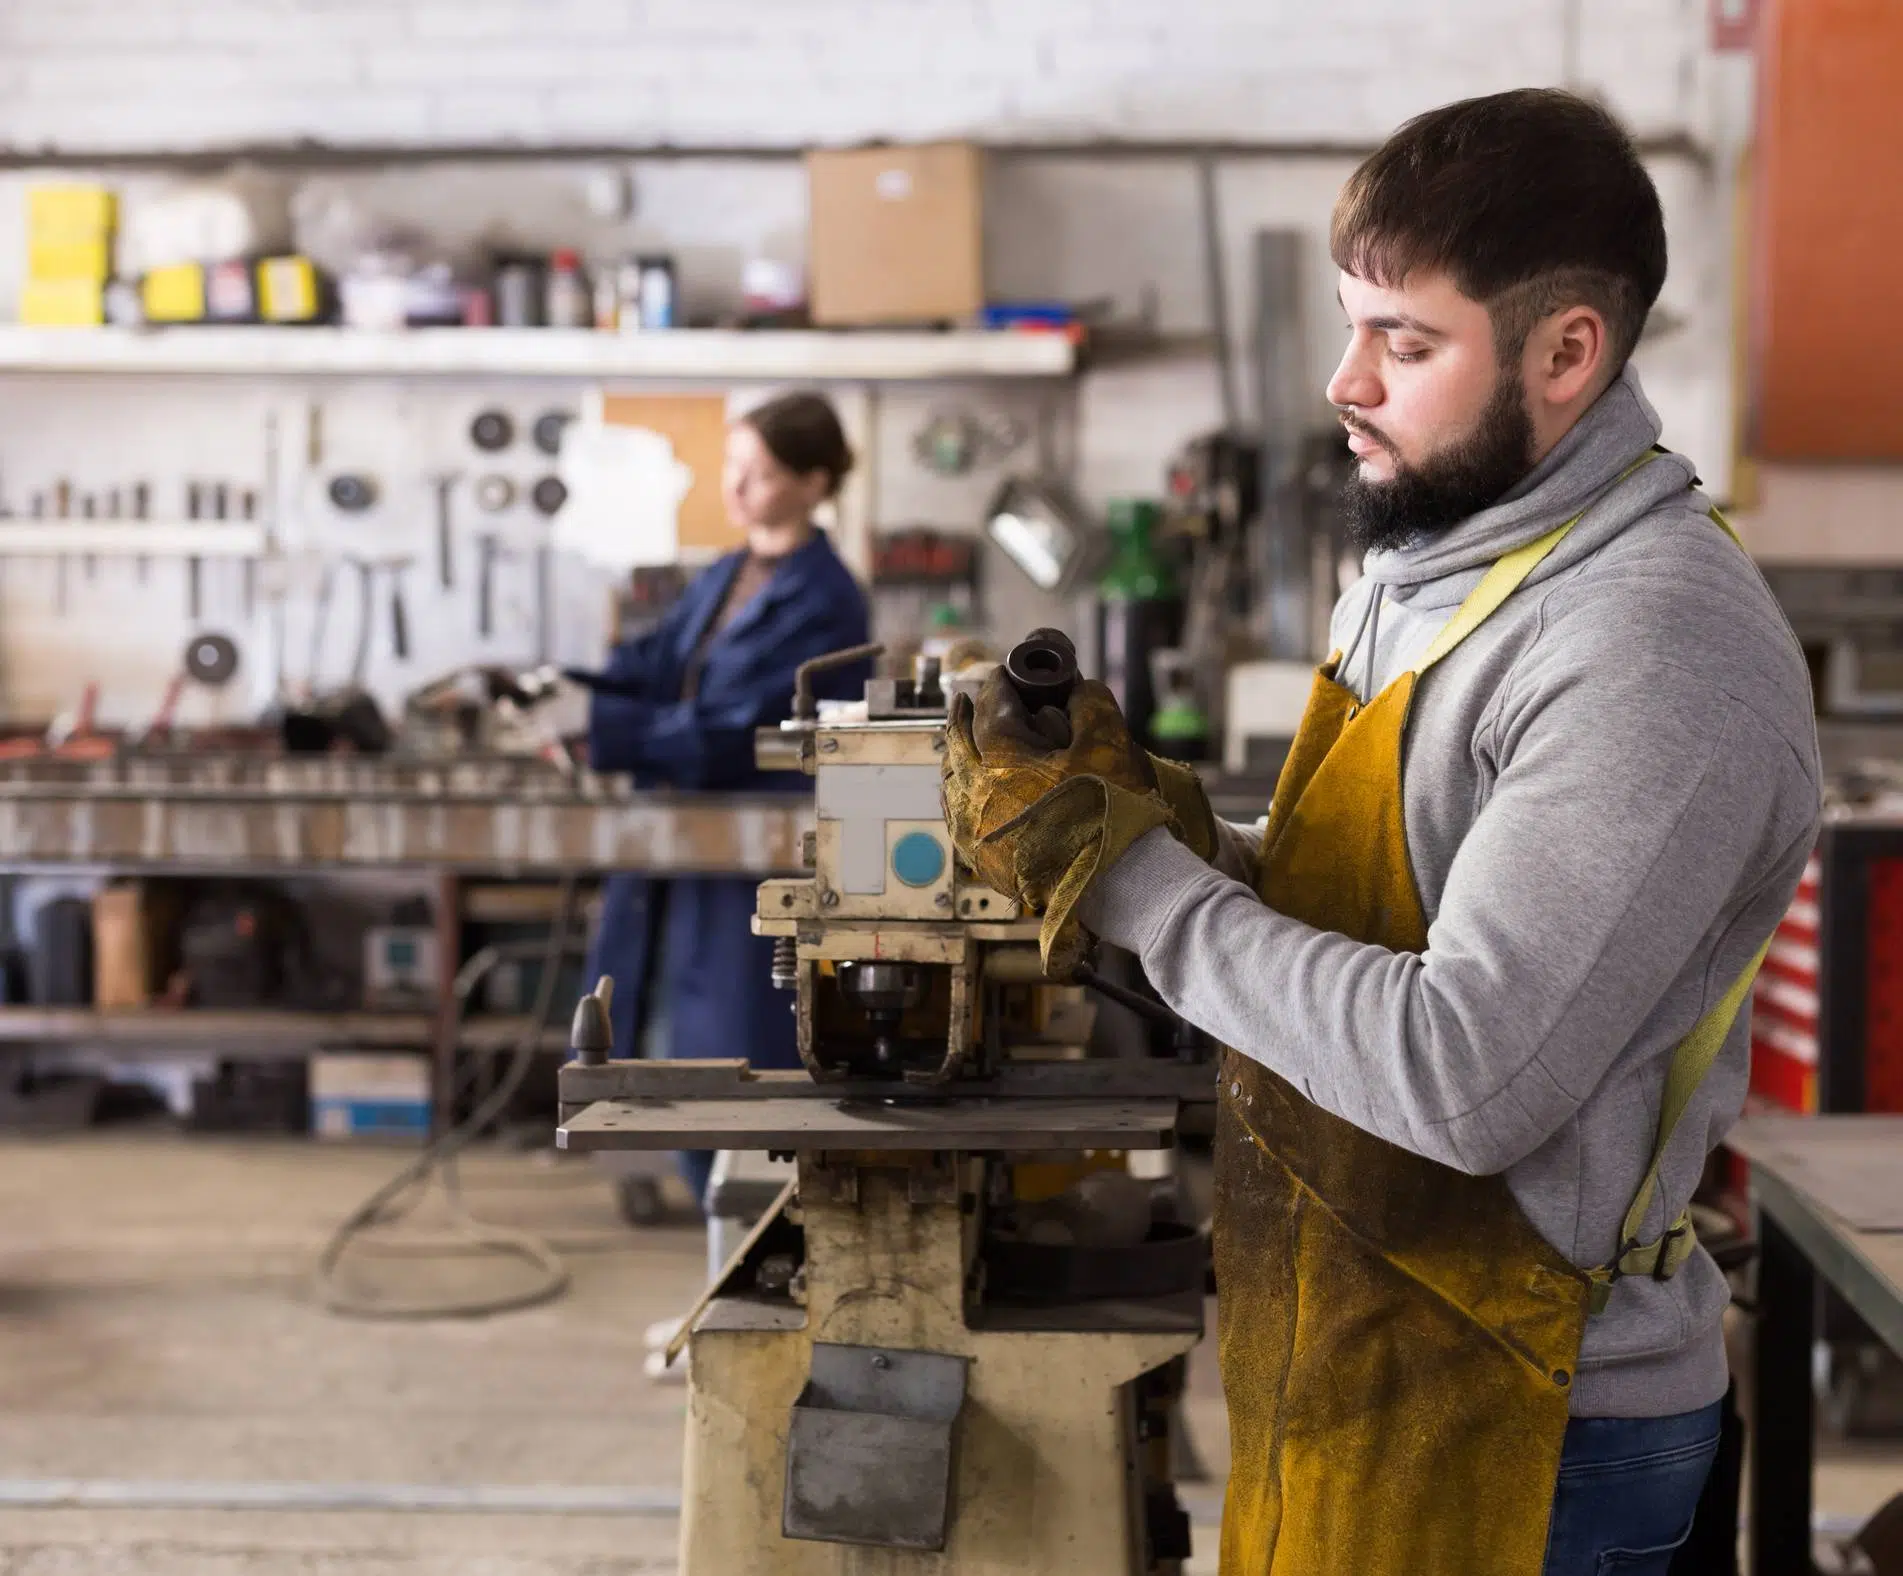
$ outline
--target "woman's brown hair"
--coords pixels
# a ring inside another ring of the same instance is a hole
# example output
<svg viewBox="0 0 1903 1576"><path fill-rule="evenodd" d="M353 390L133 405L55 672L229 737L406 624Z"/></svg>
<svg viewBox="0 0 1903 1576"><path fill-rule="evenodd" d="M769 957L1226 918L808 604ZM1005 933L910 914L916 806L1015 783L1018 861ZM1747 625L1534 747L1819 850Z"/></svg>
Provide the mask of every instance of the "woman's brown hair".
<svg viewBox="0 0 1903 1576"><path fill-rule="evenodd" d="M812 390L797 390L774 398L745 413L741 419L755 431L775 461L802 477L821 470L829 479L827 497L836 495L856 460L833 404L824 395Z"/></svg>

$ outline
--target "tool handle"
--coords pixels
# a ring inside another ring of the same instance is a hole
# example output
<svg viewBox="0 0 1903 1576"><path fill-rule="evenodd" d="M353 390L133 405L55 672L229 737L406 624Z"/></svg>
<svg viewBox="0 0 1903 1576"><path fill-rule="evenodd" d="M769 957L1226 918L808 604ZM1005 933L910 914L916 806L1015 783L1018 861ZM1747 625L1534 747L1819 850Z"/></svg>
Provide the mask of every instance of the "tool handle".
<svg viewBox="0 0 1903 1576"><path fill-rule="evenodd" d="M800 664L795 671L795 689L792 715L795 720L814 720L817 716L817 703L814 690L814 679L822 673L871 659L875 660L884 654L884 645L868 643L824 654Z"/></svg>
<svg viewBox="0 0 1903 1576"><path fill-rule="evenodd" d="M613 982L610 976L602 975L593 992L580 997L571 1024L570 1048L576 1059L587 1065L600 1065L606 1062L613 1047L613 1034L609 1015L613 991Z"/></svg>
<svg viewBox="0 0 1903 1576"><path fill-rule="evenodd" d="M493 635L494 619L494 577L496 560L499 553L499 543L493 535L485 535L479 539L477 634L485 639Z"/></svg>
<svg viewBox="0 0 1903 1576"><path fill-rule="evenodd" d="M391 619L391 635L393 656L400 661L407 661L410 649L406 606L400 584L392 588L390 609Z"/></svg>
<svg viewBox="0 0 1903 1576"><path fill-rule="evenodd" d="M359 614L356 645L352 660L350 683L353 689L362 690L368 666L374 616L373 567L365 560L351 560L359 576Z"/></svg>
<svg viewBox="0 0 1903 1576"><path fill-rule="evenodd" d="M187 677L186 673L177 673L169 680L159 706L146 730L147 737L168 735L171 731Z"/></svg>
<svg viewBox="0 0 1903 1576"><path fill-rule="evenodd" d="M1080 677L1074 644L1061 630L1042 628L1034 631L1011 649L1004 662L1005 675L1032 714L1044 707L1064 708Z"/></svg>

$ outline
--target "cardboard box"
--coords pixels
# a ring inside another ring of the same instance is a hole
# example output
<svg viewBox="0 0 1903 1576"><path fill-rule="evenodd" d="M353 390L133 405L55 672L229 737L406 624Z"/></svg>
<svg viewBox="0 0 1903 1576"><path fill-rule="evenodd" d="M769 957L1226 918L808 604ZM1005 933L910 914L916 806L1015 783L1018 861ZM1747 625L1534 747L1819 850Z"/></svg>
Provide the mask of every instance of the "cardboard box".
<svg viewBox="0 0 1903 1576"><path fill-rule="evenodd" d="M429 1134L431 1106L431 1063L427 1055L407 1053L320 1052L309 1060L311 1127L314 1136L327 1139L384 1138L421 1141Z"/></svg>
<svg viewBox="0 0 1903 1576"><path fill-rule="evenodd" d="M983 308L981 149L967 143L944 143L908 147L812 151L806 157L809 186L809 286L812 321L824 326L926 323L970 318Z"/></svg>
<svg viewBox="0 0 1903 1576"><path fill-rule="evenodd" d="M181 907L172 889L147 882L133 882L105 887L92 900L94 1004L103 1009L143 1008L164 990L178 963L178 926Z"/></svg>

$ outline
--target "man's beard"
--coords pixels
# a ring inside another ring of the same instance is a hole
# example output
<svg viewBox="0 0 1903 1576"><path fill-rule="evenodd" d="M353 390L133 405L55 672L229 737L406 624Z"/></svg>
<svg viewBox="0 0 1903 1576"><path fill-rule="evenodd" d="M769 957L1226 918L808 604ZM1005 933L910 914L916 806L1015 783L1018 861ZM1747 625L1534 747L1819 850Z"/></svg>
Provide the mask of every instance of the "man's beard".
<svg viewBox="0 0 1903 1576"><path fill-rule="evenodd" d="M1406 465L1381 431L1351 413L1343 413L1344 425L1381 443L1394 462L1394 475L1388 480L1365 480L1359 466L1343 485L1340 504L1351 544L1359 551L1386 551L1437 537L1498 500L1531 469L1533 430L1521 384L1510 374L1502 373L1471 434L1416 466Z"/></svg>

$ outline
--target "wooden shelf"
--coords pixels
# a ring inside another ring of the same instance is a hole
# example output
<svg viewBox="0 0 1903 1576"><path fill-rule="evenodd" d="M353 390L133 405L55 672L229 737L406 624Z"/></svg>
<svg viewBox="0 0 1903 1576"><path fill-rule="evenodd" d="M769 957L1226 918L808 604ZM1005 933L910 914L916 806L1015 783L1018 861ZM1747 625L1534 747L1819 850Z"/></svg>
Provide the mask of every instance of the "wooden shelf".
<svg viewBox="0 0 1903 1576"><path fill-rule="evenodd" d="M0 1044L52 1044L83 1045L164 1056L203 1055L292 1056L327 1048L428 1050L434 1043L435 1017L424 1013L366 1012L323 1013L273 1009L231 1011L207 1009L109 1009L0 1006ZM517 1044L528 1021L521 1016L475 1016L464 1021L460 1044L465 1051L506 1052ZM566 1030L556 1025L542 1031L545 1051L566 1048Z"/></svg>
<svg viewBox="0 0 1903 1576"><path fill-rule="evenodd" d="M861 382L1064 377L1076 368L1075 348L1059 335L1027 332L862 332L682 330L626 335L584 330L524 329L423 329L387 333L336 328L236 327L49 329L0 325L0 372L295 376L513 376L591 380L654 379L719 382L803 380Z"/></svg>

